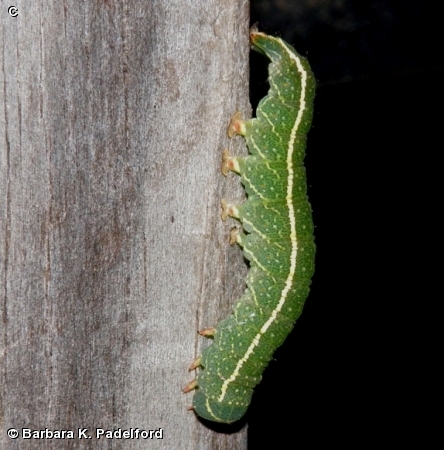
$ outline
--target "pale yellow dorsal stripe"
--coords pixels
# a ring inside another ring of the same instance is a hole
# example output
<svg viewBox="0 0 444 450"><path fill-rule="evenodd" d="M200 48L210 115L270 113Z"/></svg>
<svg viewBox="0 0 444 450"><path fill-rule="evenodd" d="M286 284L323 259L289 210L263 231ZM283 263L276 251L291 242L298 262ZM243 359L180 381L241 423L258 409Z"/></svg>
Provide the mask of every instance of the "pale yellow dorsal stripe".
<svg viewBox="0 0 444 450"><path fill-rule="evenodd" d="M296 268L296 260L298 248L296 234L296 222L295 213L292 196L293 188L293 179L294 175L292 158L294 150L294 145L297 133L301 124L303 115L306 109L306 104L307 72L304 68L298 55L292 52L282 40L278 38L269 38L275 40L295 63L301 78L301 93L299 101L299 107L296 119L291 131L290 138L287 149L287 191L286 200L288 209L290 224L291 253L290 258L290 267L288 275L278 303L276 307L272 312L269 319L267 320L253 340L243 357L238 362L231 376L224 381L218 401L222 402L225 396L229 384L236 380L244 363L248 360L254 350L258 346L262 336L276 319L277 315L282 309L292 285Z"/></svg>

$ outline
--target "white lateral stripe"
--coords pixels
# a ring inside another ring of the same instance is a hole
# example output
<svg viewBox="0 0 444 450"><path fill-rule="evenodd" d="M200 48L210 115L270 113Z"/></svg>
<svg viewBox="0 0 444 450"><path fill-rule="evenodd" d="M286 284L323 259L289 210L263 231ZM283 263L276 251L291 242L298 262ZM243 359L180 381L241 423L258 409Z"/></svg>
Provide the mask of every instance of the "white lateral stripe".
<svg viewBox="0 0 444 450"><path fill-rule="evenodd" d="M223 420L214 414L214 413L211 408L209 403L209 399L207 398L206 397L205 403L207 410L212 417L217 421L223 422Z"/></svg>
<svg viewBox="0 0 444 450"><path fill-rule="evenodd" d="M306 109L306 98L307 78L308 74L301 63L300 58L289 49L282 40L278 38L274 38L285 51L291 59L295 62L297 70L301 77L301 90L298 113L290 135L290 140L287 149L287 192L286 201L289 212L289 216L291 231L290 237L291 241L290 269L286 280L284 289L282 290L280 299L276 307L272 312L269 319L267 320L253 340L243 357L238 362L231 376L224 381L218 401L222 402L225 396L229 384L237 378L243 365L249 358L255 349L259 344L261 337L268 329L275 320L285 303L288 293L292 286L294 276L296 269L297 246L296 235L296 221L292 196L293 184L293 168L292 157L294 149L294 144L297 132L301 123L303 115Z"/></svg>

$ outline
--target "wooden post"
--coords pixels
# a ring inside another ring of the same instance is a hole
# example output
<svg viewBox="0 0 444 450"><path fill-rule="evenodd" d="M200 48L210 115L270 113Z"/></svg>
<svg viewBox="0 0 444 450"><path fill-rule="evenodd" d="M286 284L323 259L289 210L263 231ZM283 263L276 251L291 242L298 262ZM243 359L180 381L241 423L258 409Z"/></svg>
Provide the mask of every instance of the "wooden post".
<svg viewBox="0 0 444 450"><path fill-rule="evenodd" d="M227 315L243 290L246 268L238 248L228 246L228 233L233 224L220 222L220 198L241 199L243 194L237 176L222 177L219 167L224 146L239 154L246 151L241 138L227 139L226 128L235 110L248 114L248 0L79 2L21 2L16 17L1 13L2 65L0 72L0 275L1 306L0 339L1 448L16 449L104 448L246 449L246 427L229 435L203 425L188 408L193 398L180 390L194 375L186 370L205 343L196 330L212 325ZM164 439L111 439L95 435L97 430L162 430ZM73 438L22 438L23 429L73 431ZM11 440L6 431L17 428L20 437ZM88 430L79 436L79 428Z"/></svg>

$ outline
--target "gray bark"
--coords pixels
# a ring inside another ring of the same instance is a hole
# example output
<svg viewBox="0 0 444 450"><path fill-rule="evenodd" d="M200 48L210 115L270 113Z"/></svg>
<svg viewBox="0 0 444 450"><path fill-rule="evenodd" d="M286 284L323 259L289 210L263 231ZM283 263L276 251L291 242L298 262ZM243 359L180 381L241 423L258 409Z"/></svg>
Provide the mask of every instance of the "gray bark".
<svg viewBox="0 0 444 450"><path fill-rule="evenodd" d="M193 394L183 395L180 390L195 376L186 369L207 342L196 334L198 329L215 324L227 315L244 288L245 265L239 248L227 246L228 234L233 224L220 221L220 198L241 199L243 194L237 176L224 178L220 172L221 151L228 146L238 155L246 151L241 138L227 139L226 128L236 109L248 114L248 0L142 1L62 2L18 2L18 17L9 16L5 5L1 12L2 65L0 73L0 287L1 297L0 362L0 448L11 449L95 448L246 449L246 428L227 434L205 426L188 410ZM163 439L95 439L96 428L163 430ZM22 428L37 430L74 430L74 439L22 439ZM78 439L77 428L87 428L92 440ZM9 439L5 430L19 429L19 438Z"/></svg>

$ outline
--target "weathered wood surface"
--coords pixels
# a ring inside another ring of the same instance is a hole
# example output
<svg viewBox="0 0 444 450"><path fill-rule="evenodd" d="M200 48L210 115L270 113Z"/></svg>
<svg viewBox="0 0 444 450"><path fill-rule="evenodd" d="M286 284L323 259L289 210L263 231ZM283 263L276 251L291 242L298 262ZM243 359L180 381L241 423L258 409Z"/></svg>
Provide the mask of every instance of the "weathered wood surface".
<svg viewBox="0 0 444 450"><path fill-rule="evenodd" d="M237 109L248 113L248 0L78 2L70 0L63 2L16 2L20 13L13 19L4 6L0 16L2 56L0 99L0 276L2 319L0 323L1 449L26 449L95 448L246 449L246 428L229 435L207 428L187 409L193 396L181 394L181 389L193 376L186 369L204 343L195 331L212 325L230 312L230 306L243 291L245 268L239 249L227 246L227 236L231 225L220 222L220 197L241 198L242 194L237 177L223 178L220 172L221 151L228 145L237 153L245 152L241 138L230 141L225 134L230 117ZM163 439L95 439L95 428L163 430ZM74 430L74 439L22 439L22 429ZM92 440L78 439L77 428L87 428ZM19 439L9 439L5 430L19 429Z"/></svg>

